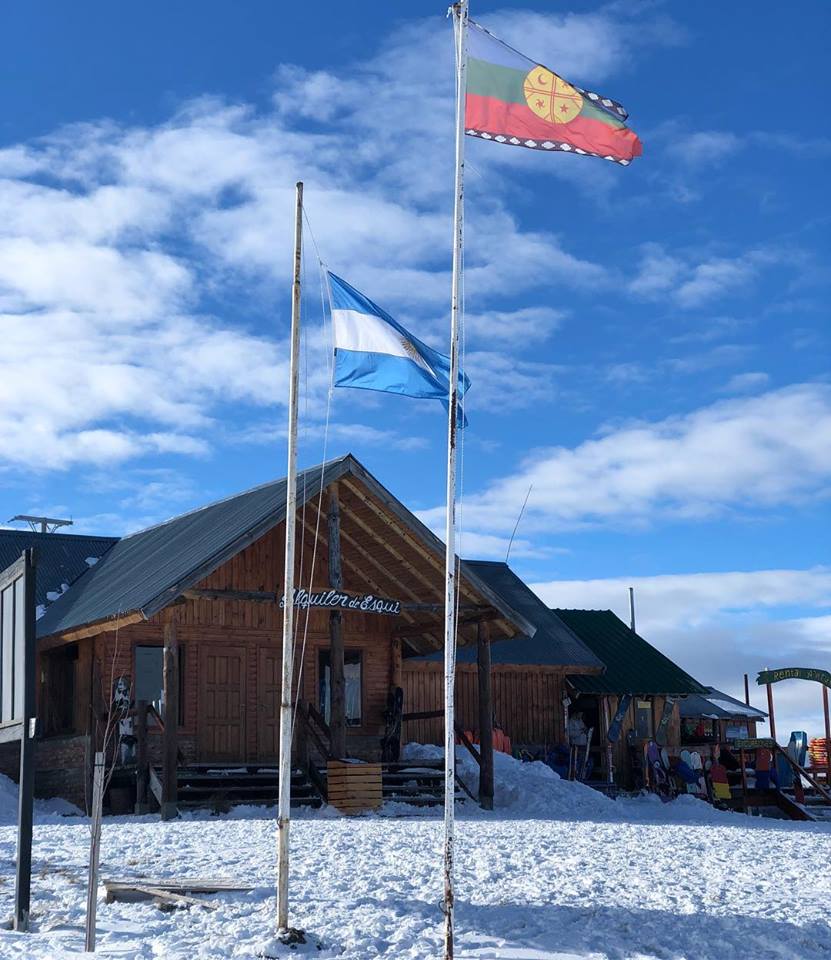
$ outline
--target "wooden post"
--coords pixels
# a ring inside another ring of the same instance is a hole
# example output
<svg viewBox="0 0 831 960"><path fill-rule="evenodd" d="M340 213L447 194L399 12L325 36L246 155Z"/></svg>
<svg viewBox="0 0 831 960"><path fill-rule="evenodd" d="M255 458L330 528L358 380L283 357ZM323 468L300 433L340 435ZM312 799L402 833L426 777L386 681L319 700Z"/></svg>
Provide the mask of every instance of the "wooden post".
<svg viewBox="0 0 831 960"><path fill-rule="evenodd" d="M94 952L96 939L97 893L100 853L101 825L105 769L104 752L97 752L95 756L92 801L92 816L86 920L85 941L85 952Z"/></svg>
<svg viewBox="0 0 831 960"><path fill-rule="evenodd" d="M16 931L25 931L29 929L35 764L36 705L36 618L35 595L36 559L35 551L31 547L23 553L24 564L23 581L24 609L15 614L23 619L23 655L21 664L4 664L4 668L11 674L13 669L20 674L14 681L22 681L22 695L18 812L18 829L13 926Z"/></svg>
<svg viewBox="0 0 831 960"><path fill-rule="evenodd" d="M161 820L170 820L178 816L177 800L178 796L177 768L178 752L178 714L179 710L178 695L179 682L178 673L178 644L175 621L168 619L164 625L164 657L163 680L164 702L163 761L163 794L161 806Z"/></svg>
<svg viewBox="0 0 831 960"><path fill-rule="evenodd" d="M606 746L607 784L612 787L615 781L614 776L613 744L608 738L612 715L608 695L601 698L603 709L603 718L605 730L603 735L605 740Z"/></svg>
<svg viewBox="0 0 831 960"><path fill-rule="evenodd" d="M747 792L746 761L746 755L743 747L740 751L741 777L743 802L743 807L745 814L749 815Z"/></svg>
<svg viewBox="0 0 831 960"><path fill-rule="evenodd" d="M147 722L147 701L139 699L136 703L136 718L135 723L136 741L136 799L134 811L137 814L145 814L149 812L149 804L147 799L149 774L148 765Z"/></svg>
<svg viewBox="0 0 831 960"><path fill-rule="evenodd" d="M346 724L343 635L342 630L342 615L340 610L332 610L329 615L330 637L330 711L331 749L334 756L340 759L346 758ZM329 491L328 510L328 561L329 584L332 589L340 591L343 585L341 555L339 498L337 484L332 484Z"/></svg>
<svg viewBox="0 0 831 960"><path fill-rule="evenodd" d="M477 624L477 644L479 728L480 751L479 803L483 809L492 810L494 798L493 724L493 705L492 700L490 623L481 619Z"/></svg>
<svg viewBox="0 0 831 960"><path fill-rule="evenodd" d="M829 719L829 699L828 688L822 684L822 691L823 699L826 757L826 772L827 786L831 789L831 722Z"/></svg>
<svg viewBox="0 0 831 960"><path fill-rule="evenodd" d="M772 684L768 683L767 685L767 693L770 735L775 742L776 738L774 708ZM766 667L766 671L770 668Z"/></svg>
<svg viewBox="0 0 831 960"><path fill-rule="evenodd" d="M393 691L399 687L403 688L403 654L402 641L401 637L393 637L391 643L391 661L390 686Z"/></svg>

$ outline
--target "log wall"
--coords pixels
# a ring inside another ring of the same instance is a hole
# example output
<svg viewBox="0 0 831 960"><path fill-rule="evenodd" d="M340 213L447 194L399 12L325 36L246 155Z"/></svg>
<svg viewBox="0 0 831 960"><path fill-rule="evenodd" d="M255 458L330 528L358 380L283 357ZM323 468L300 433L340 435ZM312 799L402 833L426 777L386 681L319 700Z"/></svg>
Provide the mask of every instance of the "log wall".
<svg viewBox="0 0 831 960"><path fill-rule="evenodd" d="M538 666L494 665L492 669L492 687L495 721L511 739L513 745L547 746L563 741L563 711L562 702L564 675L563 669ZM443 710L444 696L443 664L431 661L406 660L403 667L404 713ZM465 729L474 730L478 729L478 689L477 668L475 664L457 664L456 705L458 719ZM443 719L405 721L401 740L438 744L443 743Z"/></svg>

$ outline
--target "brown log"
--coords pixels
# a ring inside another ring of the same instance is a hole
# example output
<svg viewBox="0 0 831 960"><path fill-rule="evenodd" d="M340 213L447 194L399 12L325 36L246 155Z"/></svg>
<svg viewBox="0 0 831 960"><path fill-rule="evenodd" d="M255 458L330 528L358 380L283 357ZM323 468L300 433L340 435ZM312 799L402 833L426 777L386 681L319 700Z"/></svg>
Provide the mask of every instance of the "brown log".
<svg viewBox="0 0 831 960"><path fill-rule="evenodd" d="M139 699L136 703L135 720L136 746L136 799L134 813L139 814L145 814L149 812L148 795L149 768L148 759L147 726L147 702Z"/></svg>
<svg viewBox="0 0 831 960"><path fill-rule="evenodd" d="M493 810L494 786L493 723L493 709L492 698L490 624L482 619L477 625L477 650L480 757L479 802L483 809Z"/></svg>
<svg viewBox="0 0 831 960"><path fill-rule="evenodd" d="M188 599L200 600L201 599L223 601L229 600L266 603L273 604L279 599L276 593L265 591L246 591L226 589L213 589L189 588L182 591L182 596Z"/></svg>
<svg viewBox="0 0 831 960"><path fill-rule="evenodd" d="M344 661L344 650L342 626L342 615L340 610L332 610L329 615L330 645L330 721L332 753L337 757L346 757L346 727ZM343 589L343 581L341 559L339 498L337 484L332 484L329 490L328 503L328 562L329 584L331 588L339 591Z"/></svg>

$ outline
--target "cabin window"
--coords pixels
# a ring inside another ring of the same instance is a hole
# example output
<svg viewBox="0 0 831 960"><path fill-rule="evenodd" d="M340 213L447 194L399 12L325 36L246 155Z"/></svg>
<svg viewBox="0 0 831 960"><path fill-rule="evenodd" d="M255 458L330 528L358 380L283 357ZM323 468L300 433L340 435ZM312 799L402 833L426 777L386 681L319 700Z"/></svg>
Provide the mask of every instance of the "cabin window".
<svg viewBox="0 0 831 960"><path fill-rule="evenodd" d="M143 700L153 704L164 719L163 698L164 647L160 646L135 646L135 682L132 696L135 701ZM179 690L179 708L178 725L184 724L184 678L185 672L184 645L180 644L178 648L179 658L178 670Z"/></svg>
<svg viewBox="0 0 831 960"><path fill-rule="evenodd" d="M681 737L682 743L691 744L697 744L718 740L716 725L712 719L704 717L698 718L685 718L682 723Z"/></svg>
<svg viewBox="0 0 831 960"><path fill-rule="evenodd" d="M652 705L651 701L645 700L636 700L635 705L635 735L637 739L642 740L651 739L653 735L652 710Z"/></svg>
<svg viewBox="0 0 831 960"><path fill-rule="evenodd" d="M362 721L362 657L360 651L352 651L346 650L344 654L344 673L346 722L348 726L360 726ZM331 721L331 680L330 653L328 649L319 652L319 690L320 710L328 724Z"/></svg>

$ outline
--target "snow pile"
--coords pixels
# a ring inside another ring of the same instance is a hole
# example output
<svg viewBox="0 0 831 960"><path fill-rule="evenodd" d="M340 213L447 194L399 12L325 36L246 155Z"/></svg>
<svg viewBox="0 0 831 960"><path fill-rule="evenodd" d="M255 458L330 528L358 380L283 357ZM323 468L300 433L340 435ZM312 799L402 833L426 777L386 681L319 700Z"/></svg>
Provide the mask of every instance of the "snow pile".
<svg viewBox="0 0 831 960"><path fill-rule="evenodd" d="M0 774L0 825L16 824L18 816L18 785L5 775ZM38 821L45 821L61 817L81 815L81 811L71 803L60 798L35 801L35 816Z"/></svg>
<svg viewBox="0 0 831 960"><path fill-rule="evenodd" d="M547 765L541 762L523 762L501 752L494 752L494 804L499 814L507 814L513 817L574 818L608 817L613 814L614 801L582 783L566 781ZM475 794L478 784L478 765L466 750L457 750L457 773ZM443 749L436 746L411 743L403 748L402 755L404 760L431 759L443 759Z"/></svg>

